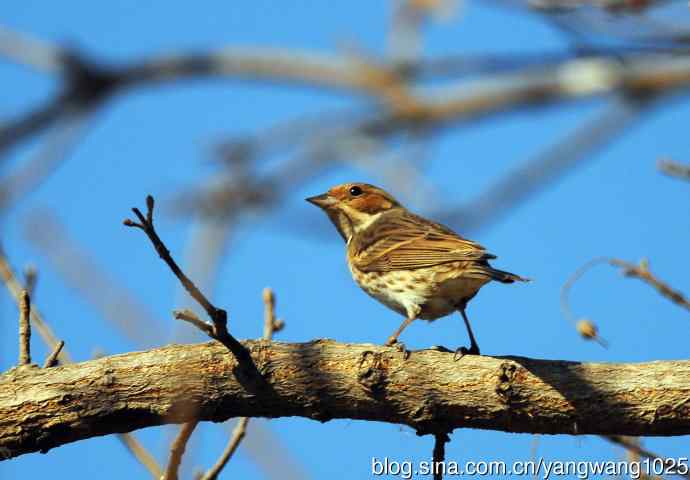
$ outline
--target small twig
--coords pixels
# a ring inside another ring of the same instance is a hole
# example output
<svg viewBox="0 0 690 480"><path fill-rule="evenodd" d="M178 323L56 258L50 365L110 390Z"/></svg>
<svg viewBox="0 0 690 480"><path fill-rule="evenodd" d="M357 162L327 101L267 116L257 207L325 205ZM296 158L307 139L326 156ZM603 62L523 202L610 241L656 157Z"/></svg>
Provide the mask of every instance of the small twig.
<svg viewBox="0 0 690 480"><path fill-rule="evenodd" d="M29 294L33 298L34 294L38 277L38 273L36 267L32 264L25 266L23 274L24 274L24 283L25 289Z"/></svg>
<svg viewBox="0 0 690 480"><path fill-rule="evenodd" d="M46 359L43 365L43 368L48 368L56 366L58 363L58 357L63 348L65 343L64 340L60 340L58 344L54 348L50 355Z"/></svg>
<svg viewBox="0 0 690 480"><path fill-rule="evenodd" d="M264 303L264 316L263 339L268 340L272 340L273 334L282 330L285 324L282 320L276 319L275 312L275 296L271 288L265 288L262 295Z"/></svg>
<svg viewBox="0 0 690 480"><path fill-rule="evenodd" d="M246 433L246 429L249 422L249 417L240 417L233 431L230 439L224 451L218 460L201 478L201 480L216 480L219 474L226 465L239 446Z"/></svg>
<svg viewBox="0 0 690 480"><path fill-rule="evenodd" d="M166 470L161 480L177 480L179 467L189 439L194 430L198 424L198 420L194 420L183 424L176 438L170 448L170 456Z"/></svg>
<svg viewBox="0 0 690 480"><path fill-rule="evenodd" d="M641 447L640 444L628 437L608 435L604 435L603 438L610 442L623 447L629 452L631 452L638 456L652 460L659 459L663 461L663 465L668 465L668 459L646 449ZM664 473L677 475L686 478L690 478L690 473L680 473L676 471L669 471Z"/></svg>
<svg viewBox="0 0 690 480"><path fill-rule="evenodd" d="M602 263L607 263L611 260L607 257L598 257L587 262L576 270L563 285L561 289L560 301L561 305L561 309L564 316L575 323L578 333L584 338L588 340L593 340L600 344L602 347L607 348L608 344L605 340L598 335L598 327L589 319L585 318L577 319L570 308L568 296L573 285L589 270L593 267Z"/></svg>
<svg viewBox="0 0 690 480"><path fill-rule="evenodd" d="M442 480L445 472L445 445L449 440L448 434L444 432L445 433L437 433L434 435L433 462L433 475L434 480Z"/></svg>
<svg viewBox="0 0 690 480"><path fill-rule="evenodd" d="M31 308L30 297L27 291L23 290L20 294L19 303L19 365L27 365L31 364L30 345L31 330L30 321L30 316Z"/></svg>
<svg viewBox="0 0 690 480"><path fill-rule="evenodd" d="M149 238L159 256L168 266L179 280L185 289L204 309L214 324L211 326L202 322L191 321L188 317L179 317L184 320L189 321L206 333L212 338L217 340L227 347L233 354L241 365L251 360L247 351L227 330L227 312L214 306L196 286L184 273L172 257L168 249L158 235L154 227L153 214L155 202L152 196L148 195L146 199L147 213L145 217L138 208L131 209L140 221L136 222L129 219L124 220L124 225L141 229Z"/></svg>
<svg viewBox="0 0 690 480"><path fill-rule="evenodd" d="M652 286L663 296L680 306L690 310L690 301L680 292L672 288L667 284L656 278L649 270L649 264L646 259L642 259L637 265L614 258L608 262L612 265L622 268L625 276L637 278L647 283Z"/></svg>
<svg viewBox="0 0 690 480"><path fill-rule="evenodd" d="M202 320L192 311L188 309L184 309L182 310L174 310L173 315L175 319L185 321L193 325L208 335L213 336L214 329L212 325Z"/></svg>
<svg viewBox="0 0 690 480"><path fill-rule="evenodd" d="M21 293L25 288L18 279L17 276L12 268L8 259L0 247L0 278L5 285L10 294L19 306ZM49 326L45 321L37 308L34 305L30 312L30 318L32 325L36 328L46 344L51 348L55 348L59 341ZM60 360L69 363L71 359L67 352L63 351L60 356Z"/></svg>
<svg viewBox="0 0 690 480"><path fill-rule="evenodd" d="M657 162L657 169L666 175L685 180L690 180L690 165L685 165L666 159L662 159Z"/></svg>
<svg viewBox="0 0 690 480"><path fill-rule="evenodd" d="M576 328L583 338L595 340L603 346L607 346L606 341L599 337L597 326L590 320L586 318L576 319L569 305L568 296L570 290L576 281L580 279L588 270L597 265L605 263L622 269L623 275L640 279L652 286L662 295L678 305L690 310L690 301L681 293L655 277L649 270L649 265L646 259L641 260L638 265L618 259L609 257L598 257L587 262L575 271L564 284L561 290L561 306L564 316L576 323Z"/></svg>
<svg viewBox="0 0 690 480"><path fill-rule="evenodd" d="M154 480L160 480L163 474L160 467L155 459L132 434L121 434L117 436L121 442L130 454L144 466L151 475Z"/></svg>

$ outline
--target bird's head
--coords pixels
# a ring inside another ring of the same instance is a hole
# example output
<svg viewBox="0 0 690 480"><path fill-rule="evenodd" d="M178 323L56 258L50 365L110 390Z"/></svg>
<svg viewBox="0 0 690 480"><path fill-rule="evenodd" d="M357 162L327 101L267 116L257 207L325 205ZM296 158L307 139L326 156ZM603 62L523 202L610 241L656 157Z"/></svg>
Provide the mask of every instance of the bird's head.
<svg viewBox="0 0 690 480"><path fill-rule="evenodd" d="M323 194L308 198L306 200L324 210L345 240L349 241L353 234L360 232L366 228L379 218L381 214L401 206L392 196L385 191L373 185L362 183L347 183L333 187Z"/></svg>

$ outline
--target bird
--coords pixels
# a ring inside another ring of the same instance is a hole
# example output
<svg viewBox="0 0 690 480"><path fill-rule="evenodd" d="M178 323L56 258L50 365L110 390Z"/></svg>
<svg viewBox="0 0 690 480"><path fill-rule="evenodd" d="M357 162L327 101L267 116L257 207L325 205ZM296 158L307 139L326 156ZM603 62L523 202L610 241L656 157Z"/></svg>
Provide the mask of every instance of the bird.
<svg viewBox="0 0 690 480"><path fill-rule="evenodd" d="M344 183L330 188L328 192L305 199L324 211L346 243L346 257L348 266L354 280L367 294L405 317L399 327L384 343L388 346L395 346L408 354L399 338L404 329L417 319L432 321L459 311L462 317L470 340L470 348L462 347L455 350L456 359L468 354L481 355L466 313L468 303L484 285L491 281L504 283L525 282L530 280L513 273L493 268L488 262L498 257L489 253L478 243L464 238L447 227L410 212L391 195L379 187L365 183Z"/></svg>

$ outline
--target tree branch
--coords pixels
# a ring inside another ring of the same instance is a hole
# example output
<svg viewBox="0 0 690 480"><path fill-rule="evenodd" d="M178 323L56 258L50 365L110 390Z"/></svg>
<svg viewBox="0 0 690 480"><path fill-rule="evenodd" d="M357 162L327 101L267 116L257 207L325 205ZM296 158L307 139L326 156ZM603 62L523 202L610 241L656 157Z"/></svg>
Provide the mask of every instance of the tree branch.
<svg viewBox="0 0 690 480"><path fill-rule="evenodd" d="M415 351L405 362L395 349L367 344L341 344L327 339L298 344L258 341L243 342L266 381L265 388L253 390L232 373L238 362L217 342L186 346L174 345L146 352L128 353L82 363L29 371L14 369L0 377L0 457L9 458L96 436L129 431L150 426L199 420L217 422L239 416L262 417L302 416L324 422L337 417L409 425L421 435L463 427L534 433L663 436L690 434L690 361L653 362L642 364L590 364L511 357L466 357L455 363L451 355L433 350Z"/></svg>
<svg viewBox="0 0 690 480"><path fill-rule="evenodd" d="M46 359L44 363L43 368L50 368L56 366L58 363L58 358L65 344L65 343L62 339L53 349L49 356Z"/></svg>
<svg viewBox="0 0 690 480"><path fill-rule="evenodd" d="M182 425L176 438L170 448L170 458L164 475L161 480L178 480L178 472L186 447L187 443L198 423L198 420L193 420Z"/></svg>
<svg viewBox="0 0 690 480"><path fill-rule="evenodd" d="M657 166L658 170L667 175L673 177L686 180L690 180L690 166L675 162L667 159L663 159L658 161Z"/></svg>
<svg viewBox="0 0 690 480"><path fill-rule="evenodd" d="M187 276L181 269L162 240L158 235L154 225L153 213L156 200L149 194L146 199L147 209L145 217L138 208L131 208L139 220L139 223L126 218L123 222L125 226L141 229L148 237L159 256L168 266L189 294L206 312L214 325L209 325L199 319L191 312L182 312L186 315L179 315L175 313L176 318L190 322L206 333L212 338L217 340L227 347L234 356L242 363L246 370L253 371L249 366L248 355L240 343L227 331L227 312L223 309L216 307L207 298Z"/></svg>
<svg viewBox="0 0 690 480"><path fill-rule="evenodd" d="M19 365L27 365L31 364L30 345L31 330L30 321L31 303L29 293L25 290L23 290L20 295L19 308Z"/></svg>
<svg viewBox="0 0 690 480"><path fill-rule="evenodd" d="M201 480L216 480L220 472L221 472L235 452L244 438L246 433L247 426L249 422L249 417L243 417L238 420L226 447L222 454L215 464L201 477Z"/></svg>

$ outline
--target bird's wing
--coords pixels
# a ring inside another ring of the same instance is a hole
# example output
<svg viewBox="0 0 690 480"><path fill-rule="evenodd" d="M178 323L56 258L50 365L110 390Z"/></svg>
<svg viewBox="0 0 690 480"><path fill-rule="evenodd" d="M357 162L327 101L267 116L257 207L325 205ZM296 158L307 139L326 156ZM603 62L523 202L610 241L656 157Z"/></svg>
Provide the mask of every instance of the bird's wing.
<svg viewBox="0 0 690 480"><path fill-rule="evenodd" d="M363 232L352 247L351 262L361 271L413 270L458 261L483 262L496 256L487 253L483 247L477 243L463 238L444 226L407 213L402 215L393 215L382 218Z"/></svg>

